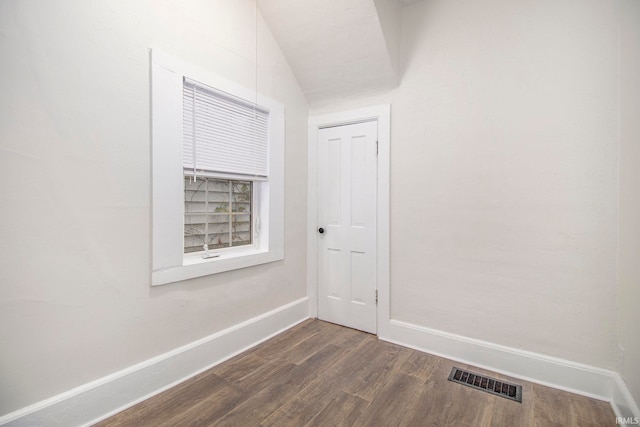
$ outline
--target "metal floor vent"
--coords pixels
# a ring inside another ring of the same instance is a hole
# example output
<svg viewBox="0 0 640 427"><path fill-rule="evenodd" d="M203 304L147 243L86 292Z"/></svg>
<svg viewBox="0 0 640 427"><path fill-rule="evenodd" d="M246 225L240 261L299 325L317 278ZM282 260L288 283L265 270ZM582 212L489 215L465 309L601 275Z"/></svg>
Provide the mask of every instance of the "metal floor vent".
<svg viewBox="0 0 640 427"><path fill-rule="evenodd" d="M512 384L492 378L467 371L454 367L449 376L448 380L458 383L515 401L522 403L522 386Z"/></svg>

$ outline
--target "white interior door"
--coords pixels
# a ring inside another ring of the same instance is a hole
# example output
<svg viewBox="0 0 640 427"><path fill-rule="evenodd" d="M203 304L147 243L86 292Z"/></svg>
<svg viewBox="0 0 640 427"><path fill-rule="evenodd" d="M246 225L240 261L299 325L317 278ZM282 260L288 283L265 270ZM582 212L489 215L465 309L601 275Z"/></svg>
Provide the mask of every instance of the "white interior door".
<svg viewBox="0 0 640 427"><path fill-rule="evenodd" d="M376 266L377 140L377 121L320 129L318 136L318 303L318 315L320 319L376 334L376 305L377 301Z"/></svg>

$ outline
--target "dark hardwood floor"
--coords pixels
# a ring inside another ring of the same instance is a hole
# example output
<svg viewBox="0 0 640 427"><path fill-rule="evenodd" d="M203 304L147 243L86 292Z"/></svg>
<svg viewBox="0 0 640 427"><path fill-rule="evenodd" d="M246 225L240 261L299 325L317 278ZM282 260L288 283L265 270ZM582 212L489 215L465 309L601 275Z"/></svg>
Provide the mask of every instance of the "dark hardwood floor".
<svg viewBox="0 0 640 427"><path fill-rule="evenodd" d="M308 320L282 334L179 385L97 424L103 426L408 426L615 426L615 415L608 403L518 380L378 340L375 336L317 320ZM448 381L449 371L455 366L523 385L523 402L519 403Z"/></svg>

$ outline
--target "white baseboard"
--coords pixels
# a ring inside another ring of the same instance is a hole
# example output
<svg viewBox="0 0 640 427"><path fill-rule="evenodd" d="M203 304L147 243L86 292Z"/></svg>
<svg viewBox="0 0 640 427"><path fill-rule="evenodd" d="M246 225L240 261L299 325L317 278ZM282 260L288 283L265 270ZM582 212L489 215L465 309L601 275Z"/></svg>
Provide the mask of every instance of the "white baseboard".
<svg viewBox="0 0 640 427"><path fill-rule="evenodd" d="M640 410L637 403L634 400L626 385L618 373L614 373L614 381L612 393L611 404L615 414L619 418L632 419L636 425L640 423ZM620 422L622 426L627 424Z"/></svg>
<svg viewBox="0 0 640 427"><path fill-rule="evenodd" d="M380 339L460 362L528 381L606 401L613 402L617 374L614 372L553 357L504 346L427 328L396 320L391 320L382 328ZM618 400L621 406L632 397L618 390L620 396Z"/></svg>
<svg viewBox="0 0 640 427"><path fill-rule="evenodd" d="M392 319L382 326L380 333L380 339L460 362L528 381L610 402L616 417L621 417L638 424L636 420L640 420L640 410L624 382L617 372L598 368L562 359L508 347L432 329Z"/></svg>
<svg viewBox="0 0 640 427"><path fill-rule="evenodd" d="M276 335L308 318L308 298L305 297L200 340L166 353L30 406L0 417L0 425L15 426L37 426L60 425L73 426L90 425L163 391L236 355Z"/></svg>
<svg viewBox="0 0 640 427"><path fill-rule="evenodd" d="M309 317L308 298L305 297L205 338L35 404L0 417L0 426L90 425L176 385L288 329ZM640 410L618 373L569 361L444 332L396 320L391 320L380 329L380 339L517 378L610 402L617 417L629 419L640 418Z"/></svg>

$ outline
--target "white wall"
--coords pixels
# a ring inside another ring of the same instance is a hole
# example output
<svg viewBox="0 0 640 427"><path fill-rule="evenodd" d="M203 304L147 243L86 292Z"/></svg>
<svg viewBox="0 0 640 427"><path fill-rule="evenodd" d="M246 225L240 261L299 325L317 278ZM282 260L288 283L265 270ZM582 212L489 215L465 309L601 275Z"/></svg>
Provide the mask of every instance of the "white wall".
<svg viewBox="0 0 640 427"><path fill-rule="evenodd" d="M386 50L395 73L399 75L400 59L400 46L402 15L402 8L397 0L374 0L380 24L385 40Z"/></svg>
<svg viewBox="0 0 640 427"><path fill-rule="evenodd" d="M0 416L178 347L305 296L306 140L307 106L299 86L263 21L259 16L259 91L286 104L286 182L285 261L150 289L150 175L149 48L158 48L253 89L254 85L254 8L251 0L183 1L113 1L109 0L7 1L0 2L0 195Z"/></svg>
<svg viewBox="0 0 640 427"><path fill-rule="evenodd" d="M506 0L472 1L426 0L404 9L402 43L403 77L392 102L391 203L391 318L443 331L605 368L617 367L616 322L618 14L616 2L575 0L510 2Z"/></svg>
<svg viewBox="0 0 640 427"><path fill-rule="evenodd" d="M622 368L622 375L636 402L640 403L640 264L640 191L638 187L640 183L640 44L640 0L621 0L621 45L620 54L621 76L620 95L621 99L620 156L620 220L619 233L620 239L619 284L620 326L619 339L624 351L624 362Z"/></svg>

